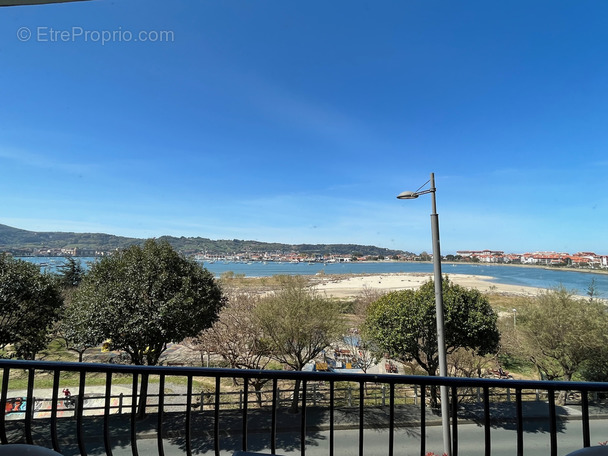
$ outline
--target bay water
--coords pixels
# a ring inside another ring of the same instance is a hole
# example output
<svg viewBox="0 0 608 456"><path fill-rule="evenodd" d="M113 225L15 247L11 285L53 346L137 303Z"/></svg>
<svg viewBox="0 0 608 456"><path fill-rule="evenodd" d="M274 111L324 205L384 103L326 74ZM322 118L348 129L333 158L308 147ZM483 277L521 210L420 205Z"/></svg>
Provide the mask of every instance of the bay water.
<svg viewBox="0 0 608 456"><path fill-rule="evenodd" d="M596 293L601 298L608 299L608 274L594 273L588 270L580 270L492 264L452 263L442 263L442 275L461 274L485 276L495 283L534 287L544 289L554 288L561 285L570 290L575 290L576 294L585 295L593 280ZM202 264L217 277L229 272L248 277L261 277L277 275L358 274L407 273L433 273L433 264L426 262L399 262L391 261L369 262L323 263L257 262L226 262L217 261ZM44 270L55 273L58 267L64 263L65 259L58 257L22 257L21 259L37 264ZM85 268L97 258L78 258Z"/></svg>

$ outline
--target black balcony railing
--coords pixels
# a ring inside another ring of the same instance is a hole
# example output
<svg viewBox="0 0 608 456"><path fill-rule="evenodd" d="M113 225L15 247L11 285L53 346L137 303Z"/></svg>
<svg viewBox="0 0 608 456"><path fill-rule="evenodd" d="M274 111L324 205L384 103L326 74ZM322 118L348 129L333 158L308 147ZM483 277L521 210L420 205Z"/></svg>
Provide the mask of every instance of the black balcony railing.
<svg viewBox="0 0 608 456"><path fill-rule="evenodd" d="M592 444L590 422L608 418L608 409L602 399L608 388L605 383L532 381L412 376L280 371L262 371L185 367L147 366L0 360L3 372L0 400L6 412L0 416L0 442L32 444L49 447L62 454L154 454L213 454L219 456L240 450L284 454L289 453L339 455L347 442L361 456L365 454L425 454L430 451L440 454L442 447L440 433L432 437L431 429L441 423L439 411L431 406L431 389L444 383L450 389L453 456L457 456L465 438L461 436L467 426L475 426L477 454L526 454L525 435L532 433L545 435L548 454L558 456L558 434L562 433L565 420L581 421L570 447L587 447ZM493 446L492 436L495 429L507 429L515 436L509 448ZM294 387L300 381L299 413L290 413ZM567 408L556 405L557 395L566 390ZM596 441L608 439L607 427L594 435ZM66 388L73 394L71 399L62 393ZM573 409L578 413L576 417L565 415ZM370 432L377 432L372 440ZM463 456L471 452L462 450Z"/></svg>

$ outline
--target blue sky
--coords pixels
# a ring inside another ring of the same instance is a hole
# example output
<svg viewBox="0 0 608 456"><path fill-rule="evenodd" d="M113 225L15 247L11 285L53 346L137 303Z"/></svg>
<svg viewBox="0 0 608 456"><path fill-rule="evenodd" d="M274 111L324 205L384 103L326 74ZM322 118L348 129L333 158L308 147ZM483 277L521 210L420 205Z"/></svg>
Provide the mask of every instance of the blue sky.
<svg viewBox="0 0 608 456"><path fill-rule="evenodd" d="M303 243L359 243L417 252L430 250L430 197L401 202L394 197L403 190L415 190L435 172L443 253L484 248L514 252L546 250L608 254L608 203L606 179L608 168L608 4L604 1L330 1L287 2L283 0L96 0L88 2L0 9L0 223L35 231L101 232L142 238L165 235ZM103 44L102 33L113 35Z"/></svg>

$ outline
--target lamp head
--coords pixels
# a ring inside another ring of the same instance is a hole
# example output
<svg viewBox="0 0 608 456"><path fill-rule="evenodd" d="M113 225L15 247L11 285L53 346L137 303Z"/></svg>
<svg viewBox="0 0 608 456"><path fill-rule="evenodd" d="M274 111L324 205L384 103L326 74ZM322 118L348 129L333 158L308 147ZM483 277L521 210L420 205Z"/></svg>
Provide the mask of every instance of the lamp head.
<svg viewBox="0 0 608 456"><path fill-rule="evenodd" d="M413 199L418 198L419 194L415 192L409 191L404 191L397 196L397 199Z"/></svg>

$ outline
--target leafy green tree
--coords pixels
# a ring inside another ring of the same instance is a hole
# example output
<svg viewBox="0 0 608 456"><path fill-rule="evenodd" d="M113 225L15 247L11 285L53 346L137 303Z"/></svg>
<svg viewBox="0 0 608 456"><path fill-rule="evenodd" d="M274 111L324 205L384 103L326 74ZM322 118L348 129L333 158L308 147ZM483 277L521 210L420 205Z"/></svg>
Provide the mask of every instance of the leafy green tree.
<svg viewBox="0 0 608 456"><path fill-rule="evenodd" d="M422 285L418 290L407 290L391 292L383 296L369 306L363 329L364 336L393 358L405 363L414 360L431 376L436 376L439 365L436 324L435 297L434 284L432 280ZM478 290L465 288L452 283L445 277L442 282L444 310L444 322L446 351L448 355L459 349L467 349L478 355L483 355L497 352L500 337L497 327L497 315L492 309L488 301ZM433 405L436 405L436 393L432 395Z"/></svg>
<svg viewBox="0 0 608 456"><path fill-rule="evenodd" d="M147 240L143 246L132 246L103 259L93 265L78 288L71 303L69 319L73 322L75 340L86 343L94 341L98 344L110 338L112 347L128 353L133 365L156 365L169 342L179 342L188 337L192 337L212 325L224 303L222 291L210 272L179 254L165 241ZM142 375L139 416L144 417L148 380L147 375Z"/></svg>
<svg viewBox="0 0 608 456"><path fill-rule="evenodd" d="M68 317L72 323L76 336L99 343L106 339L111 339L113 348L125 351L136 365L155 365L169 342L179 342L188 337L192 337L212 325L224 303L224 298L220 288L209 271L180 255L166 242L147 240L142 247L134 246L102 259L91 267L74 296Z"/></svg>
<svg viewBox="0 0 608 456"><path fill-rule="evenodd" d="M16 260L5 254L0 254L0 345L5 346L12 343L19 358L34 359L35 354L47 346L52 325L60 318L63 301L56 281L50 274L42 273L36 265L20 260Z"/></svg>
<svg viewBox="0 0 608 456"><path fill-rule="evenodd" d="M80 261L70 256L66 258L65 262L58 267L58 280L61 287L64 301L65 318L60 321L55 330L57 337L63 339L67 350L78 352L79 362L83 362L83 357L86 350L97 345L94 335L85 328L77 326L84 323L74 318L77 314L71 311L71 302L77 288L85 275L85 271Z"/></svg>
<svg viewBox="0 0 608 456"><path fill-rule="evenodd" d="M561 379L570 381L579 368L596 353L601 353L608 341L608 319L604 305L593 297L587 300L578 297L561 285L554 289L545 291L532 298L528 306L523 308L518 315L517 326L520 337L522 350L548 380ZM558 396L559 403L563 404L565 400L565 391Z"/></svg>
<svg viewBox="0 0 608 456"><path fill-rule="evenodd" d="M421 252L423 253L420 253L419 257L421 261L431 261L432 257L425 251Z"/></svg>
<svg viewBox="0 0 608 456"><path fill-rule="evenodd" d="M81 260L77 260L70 256L66 258L64 263L57 268L59 277L60 285L65 289L73 288L78 286L84 277L85 271L80 261Z"/></svg>
<svg viewBox="0 0 608 456"><path fill-rule="evenodd" d="M56 333L57 337L64 340L66 349L77 353L79 362L83 362L84 353L88 349L99 345L99 334L90 330L90 319L82 317L81 313L83 310L80 306L73 307L72 302L77 290L76 286L67 288L63 288L62 293L64 300L64 315L62 319L56 327Z"/></svg>
<svg viewBox="0 0 608 456"><path fill-rule="evenodd" d="M580 374L585 381L600 382L608 382L608 346L604 346L599 349L592 352L587 360L581 364Z"/></svg>
<svg viewBox="0 0 608 456"><path fill-rule="evenodd" d="M342 311L342 305L338 302L326 299L308 287L305 278L285 276L278 291L260 301L255 310L256 318L264 332L264 336L272 357L297 371L302 370L307 363L313 360L326 348L332 343L340 339L345 327ZM295 383L291 412L297 413L298 409L299 391L300 381L298 379Z"/></svg>
<svg viewBox="0 0 608 456"><path fill-rule="evenodd" d="M608 382L608 347L605 345L600 348L593 351L588 359L581 365L581 375L585 381ZM598 302L599 293L598 293L595 279L592 279L587 289L588 302L593 303Z"/></svg>

